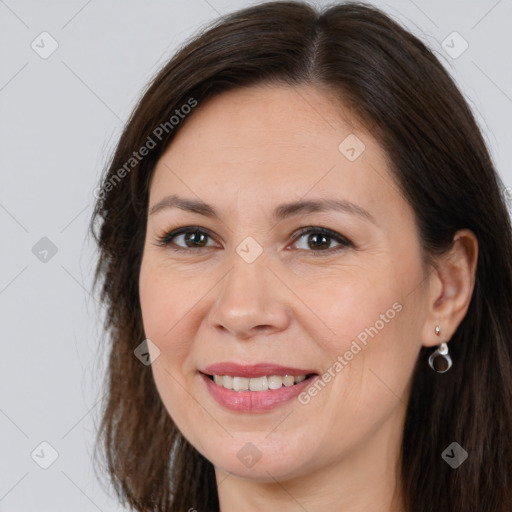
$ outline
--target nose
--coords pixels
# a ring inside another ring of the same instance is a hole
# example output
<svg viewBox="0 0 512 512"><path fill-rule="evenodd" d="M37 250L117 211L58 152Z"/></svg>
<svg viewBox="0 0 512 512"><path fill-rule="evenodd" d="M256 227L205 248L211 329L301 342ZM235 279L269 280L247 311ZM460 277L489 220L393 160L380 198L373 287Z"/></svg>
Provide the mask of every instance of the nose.
<svg viewBox="0 0 512 512"><path fill-rule="evenodd" d="M268 261L262 253L253 263L247 263L235 251L232 259L233 265L217 289L217 296L210 310L209 321L214 328L239 339L249 339L255 336L268 335L285 330L290 322L290 309L286 301L286 292L287 288L276 276L276 271L267 266Z"/></svg>

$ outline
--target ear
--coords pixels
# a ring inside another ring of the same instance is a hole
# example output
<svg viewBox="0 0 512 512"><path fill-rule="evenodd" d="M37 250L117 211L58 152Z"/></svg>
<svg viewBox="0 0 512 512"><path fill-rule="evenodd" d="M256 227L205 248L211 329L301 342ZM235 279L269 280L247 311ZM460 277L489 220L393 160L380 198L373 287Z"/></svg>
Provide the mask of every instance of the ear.
<svg viewBox="0 0 512 512"><path fill-rule="evenodd" d="M422 336L422 345L429 347L438 345L442 342L449 341L464 317L469 306L474 288L475 274L478 256L478 241L473 232L466 228L455 233L451 249L446 253L436 259L435 266L429 276L429 290L427 296L427 305L428 309L426 313ZM436 335L434 331L437 324L440 328L440 336Z"/></svg>

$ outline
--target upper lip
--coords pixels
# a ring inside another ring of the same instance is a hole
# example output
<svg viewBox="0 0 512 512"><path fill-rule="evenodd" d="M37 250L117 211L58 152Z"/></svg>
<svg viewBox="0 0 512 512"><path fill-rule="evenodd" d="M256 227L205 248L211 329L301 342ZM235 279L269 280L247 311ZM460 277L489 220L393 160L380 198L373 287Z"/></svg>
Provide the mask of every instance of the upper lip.
<svg viewBox="0 0 512 512"><path fill-rule="evenodd" d="M222 362L209 365L200 370L203 373L209 375L227 375L237 377L255 378L264 376L279 375L279 376L290 375L296 376L314 374L316 370L287 367L270 363L261 363L250 365L244 365L231 362Z"/></svg>

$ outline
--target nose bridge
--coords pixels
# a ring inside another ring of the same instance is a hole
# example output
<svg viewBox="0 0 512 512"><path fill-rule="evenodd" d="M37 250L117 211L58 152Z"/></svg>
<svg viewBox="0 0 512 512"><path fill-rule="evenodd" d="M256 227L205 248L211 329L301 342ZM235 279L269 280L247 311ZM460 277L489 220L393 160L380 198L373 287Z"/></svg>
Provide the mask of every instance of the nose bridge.
<svg viewBox="0 0 512 512"><path fill-rule="evenodd" d="M288 315L288 309L283 295L282 286L267 266L269 259L267 254L259 244L249 237L241 242L233 251L230 257L230 269L220 286L209 320L217 327L222 327L233 334L240 337L248 337L252 331L260 332L264 328L268 331L284 329L289 320Z"/></svg>

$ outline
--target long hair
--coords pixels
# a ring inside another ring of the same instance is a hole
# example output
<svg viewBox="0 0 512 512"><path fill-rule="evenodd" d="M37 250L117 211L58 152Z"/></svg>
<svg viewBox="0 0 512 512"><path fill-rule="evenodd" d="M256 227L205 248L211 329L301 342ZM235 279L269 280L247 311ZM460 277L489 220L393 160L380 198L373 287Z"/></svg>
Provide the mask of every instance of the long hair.
<svg viewBox="0 0 512 512"><path fill-rule="evenodd" d="M416 364L406 416L401 457L402 483L408 512L510 512L512 508L512 362L512 231L503 186L471 110L444 67L420 40L378 9L359 2L334 4L320 12L304 2L268 2L224 16L186 43L152 80L130 117L103 177L90 227L100 249L94 284L101 287L101 299L106 308L106 332L110 353L105 385L106 392L97 444L118 497L137 511L185 512L193 507L218 512L219 506L213 465L194 449L177 429L160 400L149 366L142 365L133 352L144 338L138 290L138 279L143 250L148 202L148 185L156 163L186 120L176 114L194 110L183 105L198 105L221 92L256 84L309 84L333 93L357 115L384 149L401 192L414 210L421 246L429 261L449 250L456 230L470 228L478 239L479 252L474 289L468 311L449 343L454 365L448 373L438 375L426 365L427 349L422 347ZM441 454L455 440L468 452L468 459L455 470L442 459ZM151 144L146 156L134 159L133 152Z"/></svg>

